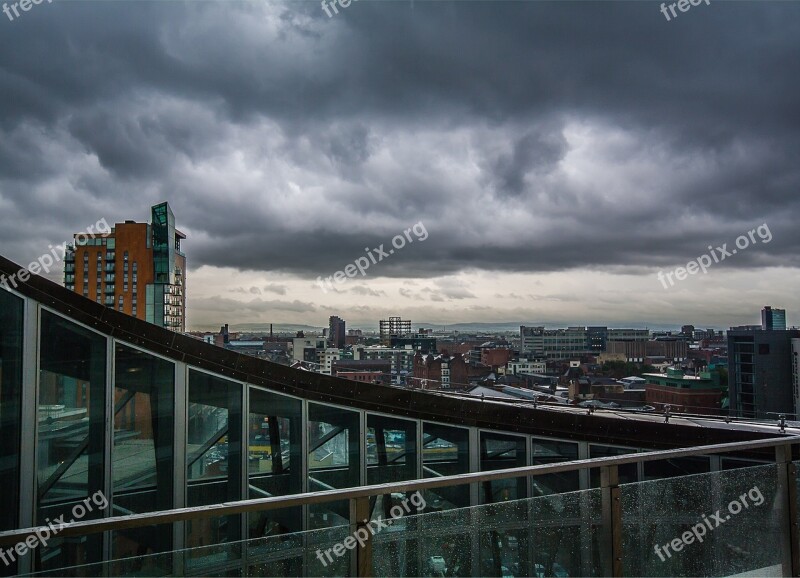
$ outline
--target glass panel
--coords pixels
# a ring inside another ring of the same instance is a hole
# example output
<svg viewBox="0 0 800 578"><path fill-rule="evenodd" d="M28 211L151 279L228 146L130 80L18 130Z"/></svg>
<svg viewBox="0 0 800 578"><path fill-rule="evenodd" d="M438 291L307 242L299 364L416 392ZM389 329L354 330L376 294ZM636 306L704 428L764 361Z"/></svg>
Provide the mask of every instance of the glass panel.
<svg viewBox="0 0 800 578"><path fill-rule="evenodd" d="M187 478L189 507L222 503L242 499L242 385L190 369L188 393ZM193 547L241 540L241 515L187 522L187 546Z"/></svg>
<svg viewBox="0 0 800 578"><path fill-rule="evenodd" d="M249 445L248 452L249 498L260 498L302 493L302 401L254 388L250 388ZM253 538L298 531L302 530L302 512L301 507L249 514L249 537Z"/></svg>
<svg viewBox="0 0 800 578"><path fill-rule="evenodd" d="M351 487L360 485L360 414L357 412L309 402L308 444L309 491L314 491ZM311 529L349 524L349 506L347 501L309 506L310 515L309 526Z"/></svg>
<svg viewBox="0 0 800 578"><path fill-rule="evenodd" d="M755 576L781 576L781 545L783 540L785 500L777 493L777 465L754 467L623 485L621 489L623 516L623 546L624 576L728 576L750 572Z"/></svg>
<svg viewBox="0 0 800 578"><path fill-rule="evenodd" d="M333 554L333 547L344 542L350 534L349 526L337 527L280 536L266 537L247 541L214 545L164 553L147 555L88 565L64 568L36 574L38 576L67 577L102 576L254 576L287 577L303 576L332 577L349 576L349 555L338 557ZM249 554L248 561L244 562L239 555L245 545Z"/></svg>
<svg viewBox="0 0 800 578"><path fill-rule="evenodd" d="M106 374L106 338L43 310L41 317L40 370L38 425L38 498L36 521L42 525L61 516L67 521L102 517L108 504L104 494L104 454L106 438L105 416ZM101 535L77 538L52 538L46 547L37 548L34 552L35 567L45 569L97 561L101 558Z"/></svg>
<svg viewBox="0 0 800 578"><path fill-rule="evenodd" d="M710 459L707 457L687 457L674 459L644 463L644 481L711 472L710 471Z"/></svg>
<svg viewBox="0 0 800 578"><path fill-rule="evenodd" d="M536 438L532 438L532 465L545 465L578 460L578 444L574 442ZM532 477L532 492L533 496L575 491L579 490L579 478L578 471L566 472Z"/></svg>
<svg viewBox="0 0 800 578"><path fill-rule="evenodd" d="M524 467L526 463L526 439L522 437L485 432L480 433L480 457L481 471L486 471ZM526 497L526 479L522 478L495 481L482 484L481 501L485 503L501 502Z"/></svg>
<svg viewBox="0 0 800 578"><path fill-rule="evenodd" d="M428 423L423 423L423 478L451 476L469 472L469 430L464 428L457 428ZM425 491L424 495L428 511L437 511L461 507L466 507L470 505L470 485L465 485L456 486Z"/></svg>
<svg viewBox="0 0 800 578"><path fill-rule="evenodd" d="M367 483L371 485L413 479L417 479L417 422L368 414L367 419ZM373 499L373 516L381 515L388 520L391 508L409 496L405 493L397 492L390 495L379 496Z"/></svg>
<svg viewBox="0 0 800 578"><path fill-rule="evenodd" d="M24 303L21 299L0 288L0 486L3 490L0 494L0 531L13 529L17 527L19 503L19 478L20 456L22 368L23 328Z"/></svg>
<svg viewBox="0 0 800 578"><path fill-rule="evenodd" d="M613 457L637 453L636 448L627 448L623 447L598 445L590 444L589 448L590 458ZM632 483L638 481L638 467L636 463L619 466L618 470L620 483ZM600 487L600 472L599 468L592 468L590 471L590 483L592 487Z"/></svg>
<svg viewBox="0 0 800 578"><path fill-rule="evenodd" d="M0 287L0 489L0 531L18 528L19 498L21 419L22 368L23 356L23 325L24 301ZM9 576L17 574L16 554L11 547L0 547L0 576Z"/></svg>
<svg viewBox="0 0 800 578"><path fill-rule="evenodd" d="M600 490L574 492L403 517L374 535L373 576L495 576L499 577L536 576L602 576L605 561L601 559L598 538L602 533Z"/></svg>
<svg viewBox="0 0 800 578"><path fill-rule="evenodd" d="M112 456L113 495L112 500L113 515L124 515L170 509L174 507L173 486L174 387L175 364L117 343L115 352L114 446ZM113 534L113 556L117 558L167 551L172 548L172 526L166 525L155 532L153 528L125 530Z"/></svg>

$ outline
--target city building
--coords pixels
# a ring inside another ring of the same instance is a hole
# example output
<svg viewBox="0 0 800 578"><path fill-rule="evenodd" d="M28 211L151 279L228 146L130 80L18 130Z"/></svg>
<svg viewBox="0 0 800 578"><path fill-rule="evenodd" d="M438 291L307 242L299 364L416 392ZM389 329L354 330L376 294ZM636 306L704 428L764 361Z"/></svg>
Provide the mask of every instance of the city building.
<svg viewBox="0 0 800 578"><path fill-rule="evenodd" d="M544 354L544 326L520 326L520 355L531 356L535 358L541 358Z"/></svg>
<svg viewBox="0 0 800 578"><path fill-rule="evenodd" d="M415 350L409 347L405 348L394 348L379 346L356 346L354 349L354 360L388 360L391 364L391 371L392 383L397 384L404 384L407 376L412 374L413 370Z"/></svg>
<svg viewBox="0 0 800 578"><path fill-rule="evenodd" d="M397 336L390 337L389 347L393 348L411 348L426 353L432 353L437 351L437 339L426 334L418 334L414 335L408 335L403 337Z"/></svg>
<svg viewBox="0 0 800 578"><path fill-rule="evenodd" d="M588 349L594 353L600 353L606 350L606 346L608 335L608 328L604 326L589 326L587 329L587 341Z"/></svg>
<svg viewBox="0 0 800 578"><path fill-rule="evenodd" d="M800 338L791 338L792 357L791 360L792 364L793 394L795 406L794 415L796 416L800 416Z"/></svg>
<svg viewBox="0 0 800 578"><path fill-rule="evenodd" d="M626 329L608 329L607 342L626 341L633 341L638 342L643 341L647 341L651 339L651 332L647 329Z"/></svg>
<svg viewBox="0 0 800 578"><path fill-rule="evenodd" d="M792 363L792 339L800 337L800 330L763 330L758 326L751 328L733 328L728 331L728 353L729 383L731 414L739 417L760 418L782 414L794 417L798 403L793 386Z"/></svg>
<svg viewBox="0 0 800 578"><path fill-rule="evenodd" d="M412 332L410 320L403 320L399 317L391 317L387 320L381 320L379 323L379 330L381 343L386 346L391 346L391 338L403 337L408 335Z"/></svg>
<svg viewBox="0 0 800 578"><path fill-rule="evenodd" d="M532 327L520 326L520 354L534 359L565 360L590 355L596 355L607 351L610 343L615 342L642 342L650 339L650 332L646 329L610 329L601 326L583 327L571 327L564 329L547 330L542 326Z"/></svg>
<svg viewBox="0 0 800 578"><path fill-rule="evenodd" d="M607 347L606 355L619 355L622 360L630 362L643 363L649 360L662 360L668 362L683 362L687 357L688 347L685 339L674 338L644 341L640 340L632 341L625 340L609 341Z"/></svg>
<svg viewBox="0 0 800 578"><path fill-rule="evenodd" d="M668 404L671 412L683 412L699 414L718 415L727 413L728 405L728 387L721 384L719 372L715 370L703 372L698 375L685 375L681 369L669 368L666 374L646 373L642 375L646 380L644 387L646 391L646 403L658 409L664 409Z"/></svg>
<svg viewBox="0 0 800 578"><path fill-rule="evenodd" d="M332 375L333 363L341 359L342 353L340 349L334 348L326 348L318 354L318 372L327 375Z"/></svg>
<svg viewBox="0 0 800 578"><path fill-rule="evenodd" d="M346 344L346 338L347 334L345 321L337 316L331 316L329 319L328 344L331 347L337 349L343 349Z"/></svg>
<svg viewBox="0 0 800 578"><path fill-rule="evenodd" d="M418 351L413 359L413 377L408 379L409 385L414 388L436 390L447 390L451 389L460 390L469 388L467 366L461 354L450 355L430 354L424 355Z"/></svg>
<svg viewBox="0 0 800 578"><path fill-rule="evenodd" d="M787 327L786 322L786 313L784 309L774 309L769 306L765 306L761 312L761 316L762 322L761 326L762 330L786 330Z"/></svg>
<svg viewBox="0 0 800 578"><path fill-rule="evenodd" d="M496 369L507 365L511 359L513 354L511 349L499 347L487 347L479 349L480 356L479 360L482 364Z"/></svg>
<svg viewBox="0 0 800 578"><path fill-rule="evenodd" d="M175 217L167 202L151 207L151 223L124 222L115 224L110 233L86 235L82 233L74 235L74 242L67 246L64 270L64 287L106 306L176 332L185 332L186 268L186 258L181 249L181 242L186 236L175 228Z"/></svg>
<svg viewBox="0 0 800 578"><path fill-rule="evenodd" d="M547 372L546 363L534 361L527 359L508 360L505 372L507 374L513 375L526 374L543 374Z"/></svg>
<svg viewBox="0 0 800 578"><path fill-rule="evenodd" d="M326 350L326 340L324 337L314 336L307 337L303 336L298 336L293 339L292 356L292 361L301 361L316 364L320 362L320 354Z"/></svg>

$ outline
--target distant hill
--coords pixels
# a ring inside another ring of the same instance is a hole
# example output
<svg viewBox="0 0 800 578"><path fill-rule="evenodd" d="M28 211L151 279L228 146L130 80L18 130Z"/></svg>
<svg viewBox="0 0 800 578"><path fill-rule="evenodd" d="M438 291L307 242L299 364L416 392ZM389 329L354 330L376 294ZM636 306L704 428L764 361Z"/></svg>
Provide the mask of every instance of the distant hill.
<svg viewBox="0 0 800 578"><path fill-rule="evenodd" d="M259 333L268 334L270 330L270 323L245 323L239 324L229 325L230 332L247 333ZM312 332L321 332L323 328L300 324L273 324L273 333L296 333L297 331ZM203 331L218 332L221 326L198 326L191 329L195 331Z"/></svg>

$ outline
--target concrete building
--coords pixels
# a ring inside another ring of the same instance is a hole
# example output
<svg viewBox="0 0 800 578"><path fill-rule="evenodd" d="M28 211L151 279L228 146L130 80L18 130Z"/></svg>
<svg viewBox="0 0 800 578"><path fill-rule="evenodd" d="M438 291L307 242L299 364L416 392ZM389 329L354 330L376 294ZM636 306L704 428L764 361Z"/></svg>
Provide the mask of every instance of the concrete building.
<svg viewBox="0 0 800 578"><path fill-rule="evenodd" d="M666 374L647 373L642 376L647 380L644 386L646 393L646 403L662 410L666 405L670 405L670 411L677 412L717 415L726 414L727 406L727 388L720 383L720 374L716 371L703 372L699 376L685 375L680 369L668 369Z"/></svg>
<svg viewBox="0 0 800 578"><path fill-rule="evenodd" d="M729 385L732 415L740 417L754 417L761 418L774 417L778 414L793 415L796 411L796 401L793 384L792 365L792 338L800 338L800 330L780 330L765 331L758 328L733 329L728 332Z"/></svg>
<svg viewBox="0 0 800 578"><path fill-rule="evenodd" d="M437 339L424 334L415 334L417 335L397 336L390 337L389 347L394 348L403 349L410 348L415 350L419 350L423 353L432 353L437 351Z"/></svg>
<svg viewBox="0 0 800 578"><path fill-rule="evenodd" d="M331 316L329 319L328 344L331 348L342 349L346 346L346 322L337 316Z"/></svg>
<svg viewBox="0 0 800 578"><path fill-rule="evenodd" d="M409 335L412 332L410 320L403 320L399 317L391 317L387 320L381 320L379 323L379 328L381 343L386 346L391 345L391 337L401 337Z"/></svg>
<svg viewBox="0 0 800 578"><path fill-rule="evenodd" d="M793 387L793 395L795 408L794 410L795 416L800 416L800 338L792 338L791 342L792 358L791 356Z"/></svg>
<svg viewBox="0 0 800 578"><path fill-rule="evenodd" d="M786 313L784 309L774 309L769 306L765 306L761 312L762 323L761 328L766 331L773 330L781 331L786 330Z"/></svg>
<svg viewBox="0 0 800 578"><path fill-rule="evenodd" d="M181 241L187 237L175 228L175 217L167 202L151 207L151 223L124 222L115 224L110 233L75 234L73 243L68 245L64 260L64 287L113 309L177 332L185 332L186 258L181 249Z"/></svg>
<svg viewBox="0 0 800 578"><path fill-rule="evenodd" d="M308 337L297 337L292 340L293 345L292 350L292 361L302 361L310 363L319 363L319 356L326 348L326 341L324 337L314 336Z"/></svg>
<svg viewBox="0 0 800 578"><path fill-rule="evenodd" d="M590 355L595 355L608 351L609 343L622 341L629 342L641 342L649 340L650 332L646 329L609 329L601 326L583 327L569 327L565 329L558 329L548 330L541 326L534 327L520 326L520 335L521 341L520 354L535 359L562 360Z"/></svg>
<svg viewBox="0 0 800 578"><path fill-rule="evenodd" d="M332 375L333 362L341 359L342 353L340 349L334 348L326 348L319 353L319 367L318 372L327 375Z"/></svg>
<svg viewBox="0 0 800 578"><path fill-rule="evenodd" d="M681 362L686 359L688 350L686 341L682 339L663 339L646 341L609 341L607 348L607 355L617 355L629 362L643 363L646 359L661 358L668 362Z"/></svg>
<svg viewBox="0 0 800 578"><path fill-rule="evenodd" d="M638 342L647 341L651 338L649 329L608 329L607 342L626 341L631 341Z"/></svg>
<svg viewBox="0 0 800 578"><path fill-rule="evenodd" d="M506 374L514 375L525 374L543 374L547 371L546 364L547 363L534 361L527 359L519 359L515 360L512 360L507 363L505 370Z"/></svg>
<svg viewBox="0 0 800 578"><path fill-rule="evenodd" d="M388 360L391 364L391 369L392 383L399 384L405 383L405 377L413 373L414 359L415 351L410 348L393 348L378 346L359 346L354 349L354 360Z"/></svg>

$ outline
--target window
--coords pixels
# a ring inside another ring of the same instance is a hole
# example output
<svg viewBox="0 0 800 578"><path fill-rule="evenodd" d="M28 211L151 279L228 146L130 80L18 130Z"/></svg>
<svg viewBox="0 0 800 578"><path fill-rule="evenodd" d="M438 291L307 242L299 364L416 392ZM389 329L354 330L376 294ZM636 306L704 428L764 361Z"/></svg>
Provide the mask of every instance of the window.
<svg viewBox="0 0 800 578"><path fill-rule="evenodd" d="M440 477L461 474L469 472L469 430L465 428L450 427L437 424L423 423L423 461L425 478ZM470 506L470 487L466 485L430 489L425 495L438 497L441 508L448 509L466 507Z"/></svg>
<svg viewBox="0 0 800 578"><path fill-rule="evenodd" d="M249 497L253 499L263 497L302 493L302 449L301 445L302 423L302 401L254 388L250 388L250 402L248 456ZM302 530L302 508L291 509L249 514L249 537L253 538Z"/></svg>
<svg viewBox="0 0 800 578"><path fill-rule="evenodd" d="M190 450L187 456L187 506L198 506L242 499L242 402L243 389L240 384L193 370L189 370L188 399L187 440ZM218 543L241 540L239 515L217 518L202 523L194 522L187 530L187 547Z"/></svg>
<svg viewBox="0 0 800 578"><path fill-rule="evenodd" d="M526 466L526 442L525 438L509 435L486 432L480 432L480 463L481 471L487 471ZM516 478L489 482L482 484L481 498L483 503L492 503L520 499L526 497L526 478Z"/></svg>
<svg viewBox="0 0 800 578"><path fill-rule="evenodd" d="M60 516L70 517L72 508L86 498L105 489L104 458L106 443L105 411L106 399L106 339L69 321L43 310L41 320L40 343L40 376L39 405L38 466L36 523L43 524ZM46 547L40 545L42 570L61 568L78 559L87 563L98 562L102 552L102 534L88 535L79 542L53 537ZM97 508L83 519L99 518L107 513Z"/></svg>
<svg viewBox="0 0 800 578"><path fill-rule="evenodd" d="M175 371L174 364L118 343L115 352L115 411L114 420L115 442L112 454L112 504L122 512L141 513L173 508L173 485L174 381ZM114 558L136 556L138 552L169 551L172 544L172 530L168 524L147 529L146 533L136 529L112 533L112 543Z"/></svg>
<svg viewBox="0 0 800 578"><path fill-rule="evenodd" d="M19 468L21 425L23 306L23 301L0 288L0 368L0 441L0 486L3 490L0 494L0 531L18 528L17 522L19 501Z"/></svg>
<svg viewBox="0 0 800 578"><path fill-rule="evenodd" d="M314 403L308 403L308 427L309 431L307 463L309 472L309 491L359 486L360 480L360 416L358 412L331 406ZM335 526L349 523L349 506L347 500L309 506L310 516L309 529Z"/></svg>

